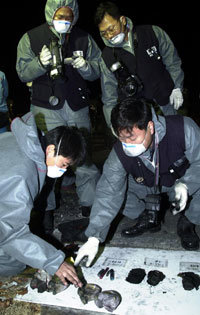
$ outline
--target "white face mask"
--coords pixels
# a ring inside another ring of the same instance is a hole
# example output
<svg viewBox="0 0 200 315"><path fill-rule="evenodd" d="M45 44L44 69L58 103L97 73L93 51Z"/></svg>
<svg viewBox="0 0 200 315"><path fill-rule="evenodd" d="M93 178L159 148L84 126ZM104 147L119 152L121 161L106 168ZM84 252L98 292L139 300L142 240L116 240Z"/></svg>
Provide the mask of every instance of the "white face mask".
<svg viewBox="0 0 200 315"><path fill-rule="evenodd" d="M145 138L146 138L146 134L145 133L145 137L144 139L142 143L138 144L124 143L123 141L122 144L123 150L126 155L131 157L135 157L140 155L146 151L147 150L144 145Z"/></svg>
<svg viewBox="0 0 200 315"><path fill-rule="evenodd" d="M59 168L56 164L52 166L48 166L47 169L47 176L51 178L57 178L62 176L67 170L68 169Z"/></svg>
<svg viewBox="0 0 200 315"><path fill-rule="evenodd" d="M64 20L53 20L53 24L55 29L57 32L62 34L63 33L68 33L66 32L70 29L71 23L71 22Z"/></svg>
<svg viewBox="0 0 200 315"><path fill-rule="evenodd" d="M124 41L125 35L126 34L122 32L118 34L110 39L109 40L110 43L114 45L116 44L120 44Z"/></svg>
<svg viewBox="0 0 200 315"><path fill-rule="evenodd" d="M123 148L124 153L129 156L131 157L135 157L140 155L146 151L147 150L143 144L144 143L140 144L127 144L122 142Z"/></svg>

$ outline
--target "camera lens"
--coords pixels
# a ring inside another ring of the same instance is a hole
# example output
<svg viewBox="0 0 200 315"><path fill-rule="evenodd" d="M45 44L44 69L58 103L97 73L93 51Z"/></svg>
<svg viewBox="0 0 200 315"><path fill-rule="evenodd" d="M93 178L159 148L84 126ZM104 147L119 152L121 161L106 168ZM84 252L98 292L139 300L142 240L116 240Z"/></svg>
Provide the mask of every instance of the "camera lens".
<svg viewBox="0 0 200 315"><path fill-rule="evenodd" d="M50 105L54 106L58 105L59 101L59 99L55 96L51 96L50 95L49 100Z"/></svg>

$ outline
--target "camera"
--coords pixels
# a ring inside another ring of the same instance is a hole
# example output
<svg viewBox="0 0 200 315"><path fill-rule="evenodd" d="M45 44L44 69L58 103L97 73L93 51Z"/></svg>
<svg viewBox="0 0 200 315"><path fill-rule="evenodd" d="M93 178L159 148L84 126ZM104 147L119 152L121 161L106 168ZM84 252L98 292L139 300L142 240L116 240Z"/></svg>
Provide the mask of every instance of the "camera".
<svg viewBox="0 0 200 315"><path fill-rule="evenodd" d="M145 200L145 206L146 210L155 211L159 211L160 209L161 198L160 194L147 194Z"/></svg>
<svg viewBox="0 0 200 315"><path fill-rule="evenodd" d="M62 48L57 39L52 39L50 43L50 47L49 47L52 57L52 62L50 72L50 78L54 80L57 79L64 77L63 67L64 65L62 52Z"/></svg>
<svg viewBox="0 0 200 315"><path fill-rule="evenodd" d="M154 224L158 224L158 216L160 215L159 210L160 212L161 196L160 194L147 194L145 198L145 208L148 212L149 216L149 222Z"/></svg>
<svg viewBox="0 0 200 315"><path fill-rule="evenodd" d="M112 65L110 69L115 75L117 79L118 83L118 86L120 90L126 97L130 97L142 91L143 87L143 83L142 82L136 74L130 74L129 71L126 66L121 63L121 62L118 61Z"/></svg>

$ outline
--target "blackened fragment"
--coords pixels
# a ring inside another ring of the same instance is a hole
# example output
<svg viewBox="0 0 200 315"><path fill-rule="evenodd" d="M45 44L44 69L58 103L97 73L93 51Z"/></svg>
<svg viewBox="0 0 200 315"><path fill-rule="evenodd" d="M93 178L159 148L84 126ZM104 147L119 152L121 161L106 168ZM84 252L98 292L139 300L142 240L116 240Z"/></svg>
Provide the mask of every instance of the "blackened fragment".
<svg viewBox="0 0 200 315"><path fill-rule="evenodd" d="M165 278L165 275L161 272L157 270L152 270L154 271L150 271L148 274L147 283L153 286L155 286Z"/></svg>
<svg viewBox="0 0 200 315"><path fill-rule="evenodd" d="M182 272L184 273L179 273L178 276L182 277L182 284L184 289L187 290L192 290L193 288L197 288L195 289L198 290L200 285L200 277L199 275L192 272Z"/></svg>
<svg viewBox="0 0 200 315"><path fill-rule="evenodd" d="M132 283L137 284L141 283L144 278L146 275L146 273L144 269L140 268L134 268L136 269L132 269L129 273L127 279L126 277L126 281Z"/></svg>

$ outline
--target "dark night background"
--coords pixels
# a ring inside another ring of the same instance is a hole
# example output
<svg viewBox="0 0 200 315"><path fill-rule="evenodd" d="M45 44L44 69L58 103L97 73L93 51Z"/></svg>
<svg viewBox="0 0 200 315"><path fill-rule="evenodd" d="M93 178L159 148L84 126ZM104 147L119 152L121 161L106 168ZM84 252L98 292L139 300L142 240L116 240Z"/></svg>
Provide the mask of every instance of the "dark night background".
<svg viewBox="0 0 200 315"><path fill-rule="evenodd" d="M182 65L185 75L184 87L188 92L188 96L190 107L190 111L195 115L199 116L199 68L199 26L198 5L193 3L181 4L175 4L175 1L150 2L125 0L123 1L116 0L115 2L121 7L123 14L131 18L134 24L151 24L158 25L166 31L174 43L182 60ZM44 9L46 0L40 0L30 1L22 0L19 2L5 3L1 5L1 56L0 69L6 74L9 85L9 98L13 99L15 108L18 113L28 112L30 103L28 89L18 78L15 68L17 45L22 35L28 30L45 22ZM102 49L103 43L99 36L98 31L93 21L94 12L99 1L95 0L86 1L82 0L78 0L79 6L79 16L78 25L90 33ZM98 81L92 85L99 86Z"/></svg>

